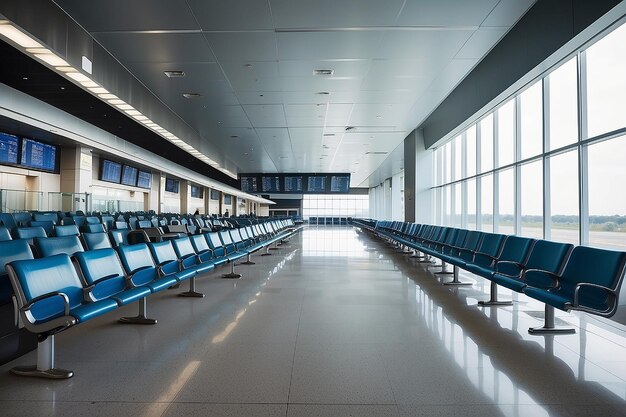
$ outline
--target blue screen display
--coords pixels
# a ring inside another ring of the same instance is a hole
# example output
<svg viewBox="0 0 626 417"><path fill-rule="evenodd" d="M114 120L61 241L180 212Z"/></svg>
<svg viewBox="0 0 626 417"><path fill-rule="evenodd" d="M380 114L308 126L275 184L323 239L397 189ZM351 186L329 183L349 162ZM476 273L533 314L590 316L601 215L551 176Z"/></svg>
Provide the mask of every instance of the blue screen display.
<svg viewBox="0 0 626 417"><path fill-rule="evenodd" d="M326 176L309 176L307 183L307 191L310 193L324 193L326 190Z"/></svg>
<svg viewBox="0 0 626 417"><path fill-rule="evenodd" d="M120 183L121 179L121 164L119 163L104 159L102 165L101 176L101 180L104 181L116 183Z"/></svg>
<svg viewBox="0 0 626 417"><path fill-rule="evenodd" d="M179 191L179 181L173 179L167 178L166 177L165 186L165 191L173 193L178 193Z"/></svg>
<svg viewBox="0 0 626 417"><path fill-rule="evenodd" d="M13 135L2 133L0 133L0 163L17 164L18 154L18 138Z"/></svg>
<svg viewBox="0 0 626 417"><path fill-rule="evenodd" d="M55 171L56 167L56 158L57 146L46 144L29 139L24 138L22 141L22 152L20 165L31 168L49 171Z"/></svg>
<svg viewBox="0 0 626 417"><path fill-rule="evenodd" d="M137 183L137 187L143 188L150 189L151 185L151 172L139 171L138 174Z"/></svg>
<svg viewBox="0 0 626 417"><path fill-rule="evenodd" d="M330 191L333 193L349 193L350 176L342 175L331 175L331 186Z"/></svg>
<svg viewBox="0 0 626 417"><path fill-rule="evenodd" d="M121 183L125 185L134 186L135 186L137 182L138 170L137 168L125 165L124 165L122 170L122 174Z"/></svg>

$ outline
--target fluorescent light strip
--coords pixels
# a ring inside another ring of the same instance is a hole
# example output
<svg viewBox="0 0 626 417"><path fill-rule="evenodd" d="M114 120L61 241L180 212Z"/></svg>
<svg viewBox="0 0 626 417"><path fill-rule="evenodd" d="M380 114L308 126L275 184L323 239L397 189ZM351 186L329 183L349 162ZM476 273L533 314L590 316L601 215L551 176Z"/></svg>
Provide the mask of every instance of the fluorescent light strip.
<svg viewBox="0 0 626 417"><path fill-rule="evenodd" d="M70 65L64 60L51 52L47 53L35 53L34 56L39 59L52 66L55 66L66 67Z"/></svg>
<svg viewBox="0 0 626 417"><path fill-rule="evenodd" d="M0 35L2 35L9 39L23 48L42 48L43 46L14 26L10 24L0 24Z"/></svg>

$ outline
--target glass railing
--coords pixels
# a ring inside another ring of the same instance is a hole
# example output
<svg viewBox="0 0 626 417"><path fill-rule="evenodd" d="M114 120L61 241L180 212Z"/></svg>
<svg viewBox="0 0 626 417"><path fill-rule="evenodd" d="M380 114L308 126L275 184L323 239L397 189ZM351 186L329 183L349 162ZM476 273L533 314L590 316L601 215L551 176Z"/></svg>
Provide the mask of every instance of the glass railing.
<svg viewBox="0 0 626 417"><path fill-rule="evenodd" d="M0 192L0 211L9 213L22 211L41 210L46 209L43 207L44 203L44 192L31 191L15 190L2 189Z"/></svg>
<svg viewBox="0 0 626 417"><path fill-rule="evenodd" d="M48 206L46 210L54 211L69 212L83 211L84 212L91 211L90 204L90 195L86 193L74 193L52 192L47 192L47 200Z"/></svg>
<svg viewBox="0 0 626 417"><path fill-rule="evenodd" d="M90 211L108 212L112 213L117 212L135 212L144 210L144 206L143 202L133 201L117 200L113 199L97 198L92 198L90 206Z"/></svg>

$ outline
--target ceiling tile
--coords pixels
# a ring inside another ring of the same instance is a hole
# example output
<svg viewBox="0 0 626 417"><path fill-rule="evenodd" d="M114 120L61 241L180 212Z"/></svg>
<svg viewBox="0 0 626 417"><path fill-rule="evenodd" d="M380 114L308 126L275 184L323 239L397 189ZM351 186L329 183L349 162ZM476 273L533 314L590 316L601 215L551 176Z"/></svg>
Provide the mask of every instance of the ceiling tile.
<svg viewBox="0 0 626 417"><path fill-rule="evenodd" d="M284 110L282 105L245 105L243 107L251 123L256 127L287 127Z"/></svg>
<svg viewBox="0 0 626 417"><path fill-rule="evenodd" d="M494 26L509 27L514 25L528 10L537 1L533 0L501 0L485 20L482 24L482 26Z"/></svg>
<svg viewBox="0 0 626 417"><path fill-rule="evenodd" d="M367 59L373 57L379 45L382 35L382 31L336 31L334 32L301 32L277 33L279 56L280 60L342 59Z"/></svg>
<svg viewBox="0 0 626 417"><path fill-rule="evenodd" d="M273 29L271 14L267 1L249 0L226 1L204 0L189 0L189 4L194 14L204 31L235 30L250 30Z"/></svg>
<svg viewBox="0 0 626 417"><path fill-rule="evenodd" d="M238 91L236 93L240 103L243 105L248 104L283 104L283 96L281 92L273 91Z"/></svg>
<svg viewBox="0 0 626 417"><path fill-rule="evenodd" d="M476 31L467 42L460 50L455 57L455 59L480 59L488 53L507 32L509 28L481 28Z"/></svg>
<svg viewBox="0 0 626 417"><path fill-rule="evenodd" d="M277 28L335 28L377 26L392 26L402 5L403 0L319 0L315 1L293 0L270 0L273 16Z"/></svg>
<svg viewBox="0 0 626 417"><path fill-rule="evenodd" d="M319 69L329 69L334 70L333 77L353 77L360 78L365 77L371 65L371 61L367 59L341 60L337 60L327 59L329 60L305 61L307 60L287 61L279 61L279 72L281 76L288 77L305 77L313 75L314 70Z"/></svg>
<svg viewBox="0 0 626 417"><path fill-rule="evenodd" d="M277 61L275 33L271 32L223 32L221 33L206 33L204 34L208 40L215 54L220 61L241 61L245 62L260 61Z"/></svg>
<svg viewBox="0 0 626 417"><path fill-rule="evenodd" d="M473 30L424 30L420 31L390 31L386 33L380 47L375 56L378 58L397 59L416 59L426 61L436 56L438 63L440 59L447 60L454 56L473 33Z"/></svg>
<svg viewBox="0 0 626 417"><path fill-rule="evenodd" d="M184 0L118 0L96 1L72 0L57 0L56 3L89 32L116 31L170 30L187 30L200 29Z"/></svg>
<svg viewBox="0 0 626 417"><path fill-rule="evenodd" d="M160 62L164 63L183 62L215 62L215 59L203 35L198 33L95 33L95 37L109 52L123 63L138 62Z"/></svg>
<svg viewBox="0 0 626 417"><path fill-rule="evenodd" d="M463 0L408 0L399 17L397 23L398 25L413 26L479 26L500 0L475 0L471 1Z"/></svg>

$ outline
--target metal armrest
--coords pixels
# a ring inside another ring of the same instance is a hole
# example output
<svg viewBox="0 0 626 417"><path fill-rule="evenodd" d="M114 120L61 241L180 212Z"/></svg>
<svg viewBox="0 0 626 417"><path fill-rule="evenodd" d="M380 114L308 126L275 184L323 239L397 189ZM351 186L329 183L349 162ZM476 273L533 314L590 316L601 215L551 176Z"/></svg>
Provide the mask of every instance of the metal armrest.
<svg viewBox="0 0 626 417"><path fill-rule="evenodd" d="M552 284L554 284L549 287L544 289L558 288L560 285L560 279L561 277L551 272L539 269L526 269L528 270L523 270L520 279L525 280L526 275L529 273L539 273L543 274L548 278L552 280Z"/></svg>
<svg viewBox="0 0 626 417"><path fill-rule="evenodd" d="M127 286L130 288L134 288L138 286L133 280L134 276L139 272L147 270L151 268L151 266L145 266L138 268L130 273L126 276Z"/></svg>
<svg viewBox="0 0 626 417"><path fill-rule="evenodd" d="M579 307L579 295L581 288L585 287L589 287L598 289L602 290L606 292L609 298L615 300L617 296L617 292L610 288L596 284L592 283L578 283L574 290L574 294L573 307Z"/></svg>
<svg viewBox="0 0 626 417"><path fill-rule="evenodd" d="M63 299L64 303L64 315L67 316L69 315L70 311L69 297L65 294L60 292L51 292L53 293L44 294L33 299L28 303L21 307L20 310L25 313L30 311L30 310L36 303L49 298L55 297L59 297Z"/></svg>
<svg viewBox="0 0 626 417"><path fill-rule="evenodd" d="M89 302L93 302L98 301L93 295L92 293L96 286L101 283L111 279L118 278L121 276L117 274L113 274L98 279L93 282L92 284L85 288L83 288L83 297L85 301Z"/></svg>

